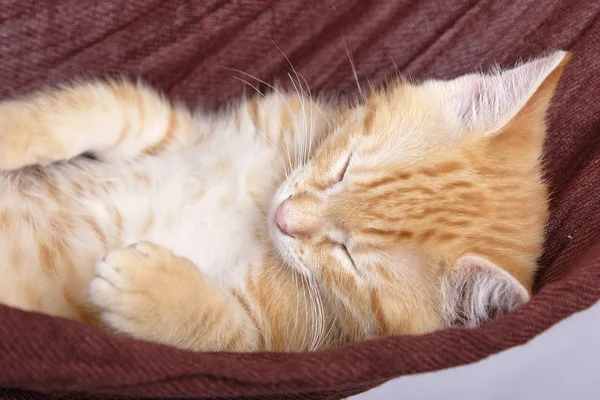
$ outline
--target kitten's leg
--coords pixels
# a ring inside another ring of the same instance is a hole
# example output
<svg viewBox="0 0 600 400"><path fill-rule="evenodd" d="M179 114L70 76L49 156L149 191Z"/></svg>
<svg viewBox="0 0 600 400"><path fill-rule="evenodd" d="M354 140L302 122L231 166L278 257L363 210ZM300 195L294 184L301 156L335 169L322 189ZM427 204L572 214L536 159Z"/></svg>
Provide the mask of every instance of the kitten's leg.
<svg viewBox="0 0 600 400"><path fill-rule="evenodd" d="M208 282L196 269L192 262L185 258L177 256L165 248L145 242L110 252L96 267L94 277L89 285L92 302L102 310L102 318L111 328L136 338L175 346L185 349L199 351L257 351L260 347L258 331L252 319L235 297Z"/></svg>
<svg viewBox="0 0 600 400"><path fill-rule="evenodd" d="M83 153L91 153L101 159L115 157L131 157L144 153L152 154L179 143L185 143L192 133L192 118L187 111L171 104L150 88L122 81L83 83L35 93L27 97L0 103L0 170L17 169L26 165L39 164L45 165L60 160L67 160Z"/></svg>

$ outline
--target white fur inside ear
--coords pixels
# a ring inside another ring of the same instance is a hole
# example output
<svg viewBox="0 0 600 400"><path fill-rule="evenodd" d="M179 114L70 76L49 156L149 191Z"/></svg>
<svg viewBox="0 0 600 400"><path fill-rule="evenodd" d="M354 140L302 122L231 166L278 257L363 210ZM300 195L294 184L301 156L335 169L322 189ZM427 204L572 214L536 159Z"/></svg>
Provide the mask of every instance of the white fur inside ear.
<svg viewBox="0 0 600 400"><path fill-rule="evenodd" d="M511 120L524 106L548 76L560 63L567 53L563 51L557 51L546 57L527 62L508 70L497 70L490 74L472 74L463 76L449 82L451 86L450 94L455 114L458 118L460 124L470 130L479 130L488 133L496 132Z"/></svg>
<svg viewBox="0 0 600 400"><path fill-rule="evenodd" d="M443 304L443 318L446 326L463 325L473 327L491 319L501 312L509 312L529 300L529 293L514 277L496 265L478 256L468 255L458 260L456 268L444 281L442 286Z"/></svg>

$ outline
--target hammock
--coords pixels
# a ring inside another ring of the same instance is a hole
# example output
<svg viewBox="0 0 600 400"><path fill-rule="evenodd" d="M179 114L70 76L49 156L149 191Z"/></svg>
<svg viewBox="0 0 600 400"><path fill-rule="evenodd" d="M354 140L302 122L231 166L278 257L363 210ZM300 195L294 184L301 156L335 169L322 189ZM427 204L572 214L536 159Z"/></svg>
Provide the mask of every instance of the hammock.
<svg viewBox="0 0 600 400"><path fill-rule="evenodd" d="M287 73L291 70L284 53L309 84L313 93L355 94L357 90L348 54L352 55L360 84L377 83L397 73L417 78L448 78L498 65L513 66L518 60L536 57L556 49L572 50L573 58L565 72L549 112L545 167L552 191L551 216L533 299L518 310L476 329L451 329L422 336L385 338L315 353L295 354L224 354L187 352L164 346L118 337L75 322L0 306L0 398L45 398L56 394L64 398L173 397L186 398L225 397L273 399L337 399L362 391L399 376L448 368L477 361L490 355L524 343L562 319L597 302L600 291L600 2L561 0L508 2L487 0L475 1L402 0L373 2L361 0L251 1L153 0L69 1L1 0L0 7L0 99L73 78L120 74L143 78L191 107L200 106L213 109L249 90L227 66L292 89Z"/></svg>

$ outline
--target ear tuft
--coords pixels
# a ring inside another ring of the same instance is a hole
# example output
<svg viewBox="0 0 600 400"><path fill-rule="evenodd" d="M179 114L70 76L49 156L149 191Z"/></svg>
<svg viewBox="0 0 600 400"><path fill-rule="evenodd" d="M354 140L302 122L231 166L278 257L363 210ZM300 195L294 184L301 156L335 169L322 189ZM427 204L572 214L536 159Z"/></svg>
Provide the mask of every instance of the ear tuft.
<svg viewBox="0 0 600 400"><path fill-rule="evenodd" d="M511 69L497 71L490 74L472 74L463 76L451 81L452 87L450 93L451 101L455 108L455 114L458 118L460 124L469 130L475 130L490 133L498 131L512 119L525 105L554 70L568 61L569 53L562 51L556 51L548 56L521 64Z"/></svg>
<svg viewBox="0 0 600 400"><path fill-rule="evenodd" d="M442 288L443 298L443 318L446 327L460 325L472 327L477 326L484 322L492 319L500 313L511 311L529 300L529 292L514 277L496 265L478 256L469 255L461 258L456 263L455 268L445 280Z"/></svg>

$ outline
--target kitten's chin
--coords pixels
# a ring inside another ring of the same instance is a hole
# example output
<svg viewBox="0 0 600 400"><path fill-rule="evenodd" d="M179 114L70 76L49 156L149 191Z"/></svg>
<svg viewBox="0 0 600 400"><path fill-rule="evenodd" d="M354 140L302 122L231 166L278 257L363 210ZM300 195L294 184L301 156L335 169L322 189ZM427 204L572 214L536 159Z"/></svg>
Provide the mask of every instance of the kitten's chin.
<svg viewBox="0 0 600 400"><path fill-rule="evenodd" d="M283 232L282 229L278 226L276 213L278 209L294 192L292 185L300 170L297 168L289 174L289 175L281 184L274 195L267 217L267 221L268 231L270 239L277 251L279 255L286 265L302 275L308 277L312 277L312 273L304 264L300 259L298 255L299 252L297 239Z"/></svg>
<svg viewBox="0 0 600 400"><path fill-rule="evenodd" d="M279 207L289 196L290 189L289 186L289 179L286 179L280 186L273 197L270 208L267 214L267 221L268 233L270 238L281 258L289 264L288 260L292 257L291 249L293 238L283 233L276 223L276 214Z"/></svg>
<svg viewBox="0 0 600 400"><path fill-rule="evenodd" d="M269 221L268 225L269 237L281 259L288 265L295 269L294 254L293 250L294 242L293 244L294 239L291 237L282 233L275 222L274 214L269 216Z"/></svg>
<svg viewBox="0 0 600 400"><path fill-rule="evenodd" d="M270 239L274 246L280 258L284 261L285 265L301 275L311 279L313 275L312 273L297 256L297 246L296 239L281 232L275 222L274 212L269 215L268 231Z"/></svg>

